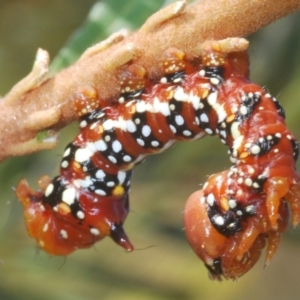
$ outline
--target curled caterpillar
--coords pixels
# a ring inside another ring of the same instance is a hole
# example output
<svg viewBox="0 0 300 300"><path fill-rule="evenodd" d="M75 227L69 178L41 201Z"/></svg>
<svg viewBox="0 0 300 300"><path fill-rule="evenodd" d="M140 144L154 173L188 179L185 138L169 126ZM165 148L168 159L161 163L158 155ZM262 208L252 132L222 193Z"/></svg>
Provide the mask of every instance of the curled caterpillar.
<svg viewBox="0 0 300 300"><path fill-rule="evenodd" d="M223 144L227 144L233 166L227 171L211 176L201 190L189 198L184 213L186 234L193 249L206 265L213 279L236 278L247 272L257 261L263 248L268 244L266 263L270 261L277 248L281 233L286 229L289 218L288 203L292 212L294 226L300 221L300 188L299 177L295 169L295 162L298 156L298 143L286 127L284 111L276 99L259 86L250 82L248 78L248 61L246 53L227 50L232 42L246 42L242 39L228 39L220 41L207 41L201 45L201 55L190 62L186 59L183 51L173 48L166 51L160 60L164 75L157 83L149 80L143 67L132 64L121 71L120 80L121 89L120 97L104 108L96 89L83 86L74 97L74 104L80 119L80 134L66 147L60 167L60 175L52 180L44 176L40 182L41 191L33 191L23 179L15 191L23 206L28 233L37 240L39 247L53 255L66 255L77 249L89 247L107 235L129 252L134 248L122 228L129 209L128 193L133 168L142 161L147 155L162 152L177 141L195 140L207 135L217 135Z"/></svg>

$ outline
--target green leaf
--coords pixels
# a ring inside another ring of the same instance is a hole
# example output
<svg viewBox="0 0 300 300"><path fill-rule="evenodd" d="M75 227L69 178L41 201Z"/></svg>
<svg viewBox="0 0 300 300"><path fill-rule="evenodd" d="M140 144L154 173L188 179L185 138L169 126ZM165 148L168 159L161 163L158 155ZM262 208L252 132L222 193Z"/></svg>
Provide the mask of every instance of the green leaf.
<svg viewBox="0 0 300 300"><path fill-rule="evenodd" d="M66 45L62 48L57 56L53 61L51 65L51 71L55 72L71 64L89 47L109 37L113 33L122 29L135 30L141 26L149 16L161 8L161 7L175 1L167 1L163 0L149 1L129 0L125 1L113 0L107 1L99 1L93 6L84 23L70 38Z"/></svg>

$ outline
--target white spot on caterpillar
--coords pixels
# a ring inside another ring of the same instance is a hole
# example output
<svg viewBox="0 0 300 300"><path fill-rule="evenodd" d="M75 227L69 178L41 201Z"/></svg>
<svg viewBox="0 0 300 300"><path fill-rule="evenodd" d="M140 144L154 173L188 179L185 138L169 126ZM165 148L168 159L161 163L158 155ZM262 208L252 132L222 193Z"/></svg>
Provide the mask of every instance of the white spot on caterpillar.
<svg viewBox="0 0 300 300"><path fill-rule="evenodd" d="M117 140L115 140L112 144L112 148L115 153L119 153L122 149L122 144Z"/></svg>
<svg viewBox="0 0 300 300"><path fill-rule="evenodd" d="M210 83L214 85L218 85L220 82L221 81L217 78L210 78Z"/></svg>
<svg viewBox="0 0 300 300"><path fill-rule="evenodd" d="M99 140L94 143L97 150L97 151L102 152L106 150L107 148L107 147L106 143L102 140Z"/></svg>
<svg viewBox="0 0 300 300"><path fill-rule="evenodd" d="M43 231L42 229L43 232L47 232L49 227L48 224L49 223L45 223L43 227Z"/></svg>
<svg viewBox="0 0 300 300"><path fill-rule="evenodd" d="M208 195L206 199L206 201L209 206L213 206L215 201L215 198L213 194L211 193L209 194Z"/></svg>
<svg viewBox="0 0 300 300"><path fill-rule="evenodd" d="M96 123L95 121L90 127L91 130L97 129L96 128L98 125L97 121Z"/></svg>
<svg viewBox="0 0 300 300"><path fill-rule="evenodd" d="M156 113L161 113L165 116L166 116L170 115L170 111L168 102L161 102L158 97L155 97L153 101L153 111Z"/></svg>
<svg viewBox="0 0 300 300"><path fill-rule="evenodd" d="M282 137L280 133L276 133L275 135L277 138L281 138Z"/></svg>
<svg viewBox="0 0 300 300"><path fill-rule="evenodd" d="M160 102L160 113L161 113L165 116L169 116L170 114L170 108L168 102Z"/></svg>
<svg viewBox="0 0 300 300"><path fill-rule="evenodd" d="M69 146L65 151L63 155L63 157L69 156L71 152L71 148Z"/></svg>
<svg viewBox="0 0 300 300"><path fill-rule="evenodd" d="M125 105L125 107L129 107L135 104L136 102L136 100L130 100L132 101L128 101Z"/></svg>
<svg viewBox="0 0 300 300"><path fill-rule="evenodd" d="M169 126L169 127L174 134L178 131L176 129L172 124L170 125Z"/></svg>
<svg viewBox="0 0 300 300"><path fill-rule="evenodd" d="M205 123L209 122L209 120L207 114L204 113L200 115L200 120L201 122L205 122Z"/></svg>
<svg viewBox="0 0 300 300"><path fill-rule="evenodd" d="M233 122L231 126L231 133L234 140L235 140L241 137L241 134L239 130L239 122Z"/></svg>
<svg viewBox="0 0 300 300"><path fill-rule="evenodd" d="M107 131L113 129L115 126L116 128L116 121L109 119L105 121L105 123L104 121L102 125L104 130Z"/></svg>
<svg viewBox="0 0 300 300"><path fill-rule="evenodd" d="M248 111L247 107L243 105L242 105L239 110L240 114L244 116L245 115L247 115Z"/></svg>
<svg viewBox="0 0 300 300"><path fill-rule="evenodd" d="M174 95L175 100L185 102L189 102L190 98L188 94L185 93L182 87L179 87L175 90Z"/></svg>
<svg viewBox="0 0 300 300"><path fill-rule="evenodd" d="M138 138L136 140L139 145L143 147L145 144L145 143L142 139Z"/></svg>
<svg viewBox="0 0 300 300"><path fill-rule="evenodd" d="M246 212L251 213L255 213L255 209L254 205L249 205L245 208Z"/></svg>
<svg viewBox="0 0 300 300"><path fill-rule="evenodd" d="M242 144L244 137L242 134L241 136L240 136L236 139L233 141L233 145L232 147L233 151L237 151L240 147Z"/></svg>
<svg viewBox="0 0 300 300"><path fill-rule="evenodd" d="M97 177L95 178L102 179L106 176L106 175L104 171L100 169L100 170L97 171L95 175Z"/></svg>
<svg viewBox="0 0 300 300"><path fill-rule="evenodd" d="M176 122L178 126L180 126L184 124L184 120L182 116L181 115L177 115L176 117L175 115L175 122Z"/></svg>
<svg viewBox="0 0 300 300"><path fill-rule="evenodd" d="M207 98L207 102L211 105L210 106L214 107L214 106L217 102L217 94L218 96L217 92L212 92L214 93L210 93Z"/></svg>
<svg viewBox="0 0 300 300"><path fill-rule="evenodd" d="M205 132L210 135L212 135L213 134L213 130L209 128L205 128Z"/></svg>
<svg viewBox="0 0 300 300"><path fill-rule="evenodd" d="M203 69L198 72L198 73L200 77L205 77L205 70Z"/></svg>
<svg viewBox="0 0 300 300"><path fill-rule="evenodd" d="M107 158L113 163L116 164L117 163L117 159L113 156L109 155Z"/></svg>
<svg viewBox="0 0 300 300"><path fill-rule="evenodd" d="M63 191L62 196L62 201L68 204L68 205L72 205L75 202L76 198L76 192L75 188L71 187L73 188L67 188L67 189Z"/></svg>
<svg viewBox="0 0 300 300"><path fill-rule="evenodd" d="M96 189L95 192L95 193L99 195L104 196L106 195L106 192L104 190L100 189Z"/></svg>
<svg viewBox="0 0 300 300"><path fill-rule="evenodd" d="M242 184L244 180L242 177L239 177L237 181L239 183L237 184Z"/></svg>
<svg viewBox="0 0 300 300"><path fill-rule="evenodd" d="M252 188L258 189L260 187L258 183L256 182L254 182L252 186L254 187Z"/></svg>
<svg viewBox="0 0 300 300"><path fill-rule="evenodd" d="M252 187L253 182L251 178L246 178L244 182L245 184L246 185L250 187L251 185Z"/></svg>
<svg viewBox="0 0 300 300"><path fill-rule="evenodd" d="M236 200L232 199L231 198L228 202L229 207L232 209L234 209L237 205L237 204Z"/></svg>
<svg viewBox="0 0 300 300"><path fill-rule="evenodd" d="M170 104L169 107L171 111L172 109L172 111L176 109L174 108L176 108L174 104Z"/></svg>
<svg viewBox="0 0 300 300"><path fill-rule="evenodd" d="M258 145L253 145L250 150L253 155L256 155L260 153L261 149Z"/></svg>
<svg viewBox="0 0 300 300"><path fill-rule="evenodd" d="M88 124L86 120L82 120L84 121L81 121L79 125L80 127L81 128L85 128L87 125Z"/></svg>
<svg viewBox="0 0 300 300"><path fill-rule="evenodd" d="M162 77L160 80L160 81L162 84L166 84L168 82L166 77Z"/></svg>
<svg viewBox="0 0 300 300"><path fill-rule="evenodd" d="M127 130L131 133L135 132L136 130L136 126L132 120L127 120L126 122Z"/></svg>
<svg viewBox="0 0 300 300"><path fill-rule="evenodd" d="M119 170L118 175L119 184L123 184L126 178L126 172L122 171L120 171Z"/></svg>
<svg viewBox="0 0 300 300"><path fill-rule="evenodd" d="M60 231L60 236L64 239L68 239L68 234L66 230L62 229Z"/></svg>
<svg viewBox="0 0 300 300"><path fill-rule="evenodd" d="M189 96L191 104L193 105L194 110L198 110L200 107L200 97L196 95L195 95L191 92ZM202 102L201 104L203 105Z"/></svg>
<svg viewBox="0 0 300 300"><path fill-rule="evenodd" d="M221 137L223 137L225 140L227 136L227 134L225 130L221 130L219 133Z"/></svg>
<svg viewBox="0 0 300 300"><path fill-rule="evenodd" d="M96 236L100 235L100 231L99 230L95 228L91 228L90 230L91 234L95 235Z"/></svg>
<svg viewBox="0 0 300 300"><path fill-rule="evenodd" d="M84 180L80 179L78 179L74 180L74 185L77 185L75 186L79 188L81 187L86 188L93 185L93 183L90 177L91 176L87 176Z"/></svg>
<svg viewBox="0 0 300 300"><path fill-rule="evenodd" d="M95 144L93 142L89 142L88 144L87 142L87 147L91 152L91 153L95 154L93 153L97 152L97 150Z"/></svg>
<svg viewBox="0 0 300 300"><path fill-rule="evenodd" d="M80 163L87 161L93 154L93 152L88 148L84 148L80 149L77 149L75 153L75 158L74 156L75 161L79 162Z"/></svg>
<svg viewBox="0 0 300 300"><path fill-rule="evenodd" d="M221 216L217 216L213 218L215 223L220 226L223 226L225 222L224 218Z"/></svg>
<svg viewBox="0 0 300 300"><path fill-rule="evenodd" d="M129 155L125 155L123 158L123 161L126 162L130 162L132 160L130 156Z"/></svg>
<svg viewBox="0 0 300 300"><path fill-rule="evenodd" d="M79 219L84 219L85 215L83 211L78 211L77 214L76 214Z"/></svg>
<svg viewBox="0 0 300 300"><path fill-rule="evenodd" d="M51 182L47 187L45 191L45 197L49 197L49 195L51 195L54 189L54 186Z"/></svg>
<svg viewBox="0 0 300 300"><path fill-rule="evenodd" d="M151 144L153 147L158 147L159 146L159 142L157 141L152 141Z"/></svg>
<svg viewBox="0 0 300 300"><path fill-rule="evenodd" d="M142 128L142 134L146 137L148 137L151 133L151 129L148 125L144 125Z"/></svg>
<svg viewBox="0 0 300 300"><path fill-rule="evenodd" d="M145 101L140 100L140 102L139 100L136 104L136 111L139 113L144 113L146 110L146 105Z"/></svg>
<svg viewBox="0 0 300 300"><path fill-rule="evenodd" d="M252 175L253 174L255 173L255 169L251 167L249 167L248 172L248 173Z"/></svg>
<svg viewBox="0 0 300 300"><path fill-rule="evenodd" d="M62 169L63 168L67 168L69 166L69 162L67 160L63 160L61 164Z"/></svg>
<svg viewBox="0 0 300 300"><path fill-rule="evenodd" d="M187 136L191 136L192 134L192 132L188 130L184 130L183 133L183 135Z"/></svg>
<svg viewBox="0 0 300 300"><path fill-rule="evenodd" d="M238 160L235 158L231 156L230 155L230 160L233 164L237 163ZM223 144L227 143L225 141L224 140ZM222 143L222 140L221 141Z"/></svg>
<svg viewBox="0 0 300 300"><path fill-rule="evenodd" d="M122 131L127 131L127 120L125 120L121 117L119 117L117 122L116 125L116 127L120 128Z"/></svg>
<svg viewBox="0 0 300 300"><path fill-rule="evenodd" d="M218 103L216 103L213 107L215 110L218 116L218 123L222 123L227 117L227 114L225 110L223 105L221 105Z"/></svg>

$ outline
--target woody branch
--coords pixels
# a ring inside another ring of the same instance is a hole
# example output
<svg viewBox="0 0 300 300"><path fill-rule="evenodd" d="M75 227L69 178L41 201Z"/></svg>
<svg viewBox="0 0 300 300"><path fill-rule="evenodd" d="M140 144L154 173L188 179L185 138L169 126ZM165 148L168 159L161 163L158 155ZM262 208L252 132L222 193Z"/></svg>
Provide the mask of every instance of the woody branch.
<svg viewBox="0 0 300 300"><path fill-rule="evenodd" d="M293 13L300 8L299 0L276 1L272 0L204 0L186 7L186 1L182 0L175 3L151 16L141 28L140 30L128 36L123 32L113 35L105 41L88 49L76 63L51 78L47 78L48 64L48 55L46 51L39 50L33 70L28 76L14 86L10 92L0 100L0 122L2 130L0 132L0 161L8 157L16 155L23 155L39 150L53 148L56 144L56 131L77 119L73 106L73 98L79 86L93 86L101 97L101 101L108 104L116 98L119 92L119 83L118 76L120 68L130 61L145 67L149 78L153 79L160 75L161 69L158 63L162 52L171 46L184 50L188 58L195 57L202 41L209 39L223 39L229 37L242 37L254 32L260 28L283 16ZM37 137L38 133L50 129L47 135L39 141Z"/></svg>

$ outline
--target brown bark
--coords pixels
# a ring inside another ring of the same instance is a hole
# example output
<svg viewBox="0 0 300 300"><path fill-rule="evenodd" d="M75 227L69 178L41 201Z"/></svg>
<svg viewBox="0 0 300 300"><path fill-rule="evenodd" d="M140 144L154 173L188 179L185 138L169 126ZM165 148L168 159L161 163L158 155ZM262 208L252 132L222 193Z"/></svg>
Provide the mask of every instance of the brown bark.
<svg viewBox="0 0 300 300"><path fill-rule="evenodd" d="M130 59L146 68L148 77L153 78L159 76L160 68L158 63L163 51L170 47L176 47L185 51L189 59L196 55L200 43L207 39L221 39L229 37L242 37L254 32L260 28L284 16L294 12L300 8L300 0L204 0L186 8L177 16L161 22L166 12L157 14L148 19L141 29L121 41L102 51L87 52L83 58L73 65L33 88L29 92L25 91L10 93L0 101L0 121L1 125L0 136L0 160L15 155L22 155L42 149L50 148L55 146L55 137L49 141L42 138L42 142L37 140L36 136L40 131L51 128L58 129L75 120L76 116L73 107L73 96L79 86L89 85L95 87L102 101L113 101L119 92L118 72L123 63Z"/></svg>

